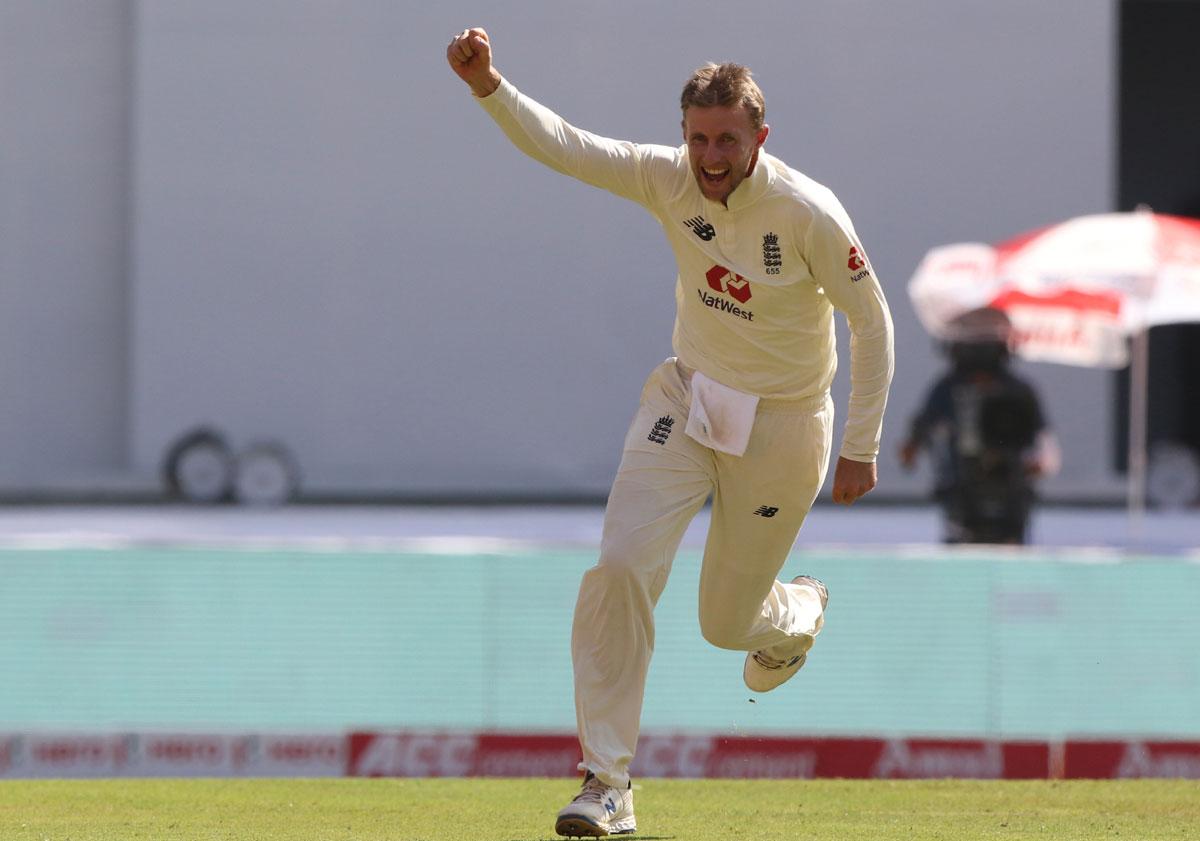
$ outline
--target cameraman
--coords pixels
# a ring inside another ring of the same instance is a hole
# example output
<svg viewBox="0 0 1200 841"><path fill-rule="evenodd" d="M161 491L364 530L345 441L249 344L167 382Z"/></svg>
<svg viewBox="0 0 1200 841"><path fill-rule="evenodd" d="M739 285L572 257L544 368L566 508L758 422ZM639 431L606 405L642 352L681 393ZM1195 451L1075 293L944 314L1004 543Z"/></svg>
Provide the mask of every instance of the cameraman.
<svg viewBox="0 0 1200 841"><path fill-rule="evenodd" d="M946 543L1025 544L1036 479L1057 472L1060 460L1057 442L1047 425L1034 389L1008 369L1012 328L1007 316L999 310L984 308L965 314L955 321L945 346L952 368L934 384L921 410L911 422L909 434L899 453L903 466L913 468L920 449L929 449L935 472L935 496L943 511Z"/></svg>

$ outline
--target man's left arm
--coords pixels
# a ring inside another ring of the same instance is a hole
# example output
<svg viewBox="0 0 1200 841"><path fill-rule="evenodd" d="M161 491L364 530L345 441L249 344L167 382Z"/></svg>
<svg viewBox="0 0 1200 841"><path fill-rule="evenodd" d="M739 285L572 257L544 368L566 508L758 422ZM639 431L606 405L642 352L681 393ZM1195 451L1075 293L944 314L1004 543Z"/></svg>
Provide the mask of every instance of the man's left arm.
<svg viewBox="0 0 1200 841"><path fill-rule="evenodd" d="M811 272L837 310L845 314L850 331L851 390L842 444L834 474L833 501L842 504L851 504L874 488L877 482L876 460L879 452L883 416L894 369L893 326L887 303L877 277L844 209L833 199L829 206L817 209L806 236L806 251Z"/></svg>

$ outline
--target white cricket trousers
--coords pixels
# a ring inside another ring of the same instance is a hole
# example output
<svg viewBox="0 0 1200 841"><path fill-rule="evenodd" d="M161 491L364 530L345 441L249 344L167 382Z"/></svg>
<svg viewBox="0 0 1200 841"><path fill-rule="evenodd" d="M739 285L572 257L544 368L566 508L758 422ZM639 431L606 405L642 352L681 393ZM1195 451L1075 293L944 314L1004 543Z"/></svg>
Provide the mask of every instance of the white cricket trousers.
<svg viewBox="0 0 1200 841"><path fill-rule="evenodd" d="M699 586L699 621L705 640L718 647L744 651L768 649L778 657L806 651L824 622L817 590L776 580L824 479L830 456L833 407L828 394L800 400L760 400L746 453L739 458L705 447L684 433L690 401L690 373L672 357L655 369L646 382L638 411L625 440L622 460L608 499L599 562L583 575L574 617L572 643L577 721L585 768L610 785L624 788L636 748L646 677L654 645L653 609L662 592L684 532L711 493L712 511Z"/></svg>

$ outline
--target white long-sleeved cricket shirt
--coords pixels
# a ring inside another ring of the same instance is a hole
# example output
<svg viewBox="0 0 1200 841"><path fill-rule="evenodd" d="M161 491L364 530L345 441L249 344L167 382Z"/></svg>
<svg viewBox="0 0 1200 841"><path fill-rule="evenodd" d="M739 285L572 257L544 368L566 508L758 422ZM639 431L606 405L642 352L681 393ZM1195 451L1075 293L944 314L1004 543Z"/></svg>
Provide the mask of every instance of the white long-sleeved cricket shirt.
<svg viewBox="0 0 1200 841"><path fill-rule="evenodd" d="M833 310L844 312L851 332L851 393L840 455L869 463L878 455L882 420L894 364L891 318L883 292L846 212L831 191L761 150L753 171L729 196L726 205L704 198L689 167L687 148L617 141L577 129L503 79L497 91L478 101L520 150L553 169L641 204L660 221L678 264L673 348L681 362L728 386L764 398L803 398L828 392L837 367Z"/></svg>

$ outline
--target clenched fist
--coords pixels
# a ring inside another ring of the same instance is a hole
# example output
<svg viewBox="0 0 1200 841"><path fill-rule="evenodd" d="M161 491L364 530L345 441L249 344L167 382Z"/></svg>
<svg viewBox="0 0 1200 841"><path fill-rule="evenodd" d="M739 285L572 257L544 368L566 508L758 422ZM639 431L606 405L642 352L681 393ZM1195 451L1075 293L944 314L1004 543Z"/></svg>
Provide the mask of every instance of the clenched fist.
<svg viewBox="0 0 1200 841"><path fill-rule="evenodd" d="M875 463L858 462L840 456L836 464L832 498L835 503L849 505L874 489L877 483L877 469Z"/></svg>
<svg viewBox="0 0 1200 841"><path fill-rule="evenodd" d="M486 31L481 28L469 28L452 38L447 48L447 59L452 69L471 89L474 95L481 98L490 95L500 84L502 78L492 65L491 48Z"/></svg>

